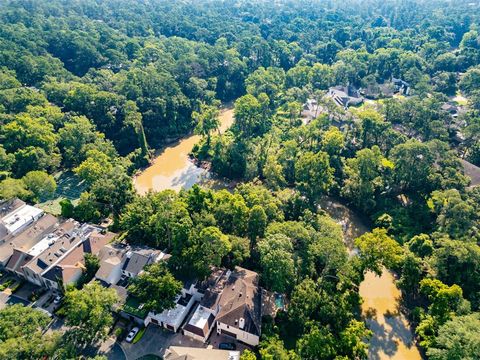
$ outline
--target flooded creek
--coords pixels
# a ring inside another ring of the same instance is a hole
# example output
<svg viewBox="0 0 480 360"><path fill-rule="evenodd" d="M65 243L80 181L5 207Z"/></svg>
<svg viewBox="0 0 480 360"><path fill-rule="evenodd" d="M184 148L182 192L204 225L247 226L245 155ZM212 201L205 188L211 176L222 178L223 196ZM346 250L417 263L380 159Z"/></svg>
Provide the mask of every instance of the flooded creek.
<svg viewBox="0 0 480 360"><path fill-rule="evenodd" d="M395 283L395 276L385 269L380 277L372 272L367 272L364 280L360 285L359 292L363 300L362 313L368 326L372 330L373 335L370 341L369 354L369 360L421 360L422 358L418 349L413 340L413 335L406 318L400 311L401 293ZM365 220L353 211L335 199L327 197L321 201L320 206L338 223L342 226L345 242L351 254L355 254L354 240L370 229Z"/></svg>
<svg viewBox="0 0 480 360"><path fill-rule="evenodd" d="M197 135L192 135L182 139L170 146L165 147L157 152L152 164L135 177L134 182L135 187L138 193L143 194L150 190L159 191L169 189L178 190L191 188L194 184L206 181L210 178L209 172L205 169L198 166L189 158L189 154L195 145L200 141L201 137ZM233 123L233 108L228 108L221 111L219 132L225 132Z"/></svg>

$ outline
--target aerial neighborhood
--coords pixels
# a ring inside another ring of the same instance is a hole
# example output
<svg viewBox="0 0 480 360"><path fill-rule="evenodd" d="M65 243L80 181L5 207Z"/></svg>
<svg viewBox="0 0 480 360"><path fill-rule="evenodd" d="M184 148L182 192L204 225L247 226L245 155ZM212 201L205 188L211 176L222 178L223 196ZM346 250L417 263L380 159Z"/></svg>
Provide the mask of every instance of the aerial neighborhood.
<svg viewBox="0 0 480 360"><path fill-rule="evenodd" d="M480 360L480 0L0 0L0 360Z"/></svg>
<svg viewBox="0 0 480 360"><path fill-rule="evenodd" d="M130 245L116 241L117 235L99 226L53 216L18 199L0 202L0 226L2 235L0 246L2 261L0 271L5 275L13 275L18 282L28 282L35 287L35 291L60 300L68 287L78 285L87 271L87 256L98 258L97 270L89 281L96 281L104 287L114 289L118 297L118 316L130 321L133 328L153 326L194 339L200 349L174 347L167 352L170 359L174 354L183 352L198 353L193 359L202 359L206 356L222 359L225 351L238 360L239 352L233 348L229 350L215 350L211 356L208 348L203 350L201 344L208 345L212 337L222 338L222 334L252 348L260 344L262 316L273 316L279 309L275 303L275 295L259 287L259 274L237 266L233 269L212 268L211 275L204 279L189 279L184 282L181 291L176 295L173 307L160 312L142 310L143 304L128 292L129 280L138 277L149 265L168 261L170 255L155 249ZM33 301L32 306L37 307L38 301Z"/></svg>

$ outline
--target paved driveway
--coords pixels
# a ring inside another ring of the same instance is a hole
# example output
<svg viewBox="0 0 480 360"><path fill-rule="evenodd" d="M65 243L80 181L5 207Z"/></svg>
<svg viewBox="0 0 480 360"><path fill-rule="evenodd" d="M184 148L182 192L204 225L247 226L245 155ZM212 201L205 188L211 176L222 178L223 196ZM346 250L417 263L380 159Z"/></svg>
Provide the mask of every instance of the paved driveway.
<svg viewBox="0 0 480 360"><path fill-rule="evenodd" d="M6 292L0 292L0 310L8 305L18 304L19 303L24 305L25 306L29 305L29 302L25 300L10 294Z"/></svg>
<svg viewBox="0 0 480 360"><path fill-rule="evenodd" d="M135 360L145 355L152 354L163 356L166 349L170 346L206 347L205 344L185 336L179 333L173 333L157 326L150 324L147 329L141 340L135 344L128 343L124 341L121 345L125 353L127 360Z"/></svg>

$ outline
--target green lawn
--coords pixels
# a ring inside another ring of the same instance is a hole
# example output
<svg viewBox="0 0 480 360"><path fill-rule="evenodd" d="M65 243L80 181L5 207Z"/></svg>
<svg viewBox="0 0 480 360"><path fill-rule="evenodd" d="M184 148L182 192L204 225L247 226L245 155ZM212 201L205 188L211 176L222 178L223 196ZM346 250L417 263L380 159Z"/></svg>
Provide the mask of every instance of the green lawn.
<svg viewBox="0 0 480 360"><path fill-rule="evenodd" d="M74 205L78 202L81 193L85 191L86 187L85 183L72 172L65 172L61 171L53 175L57 184L57 189L54 198L38 204L39 207L52 214L56 215L60 215L61 211L60 201L65 198L71 200Z"/></svg>
<svg viewBox="0 0 480 360"><path fill-rule="evenodd" d="M141 305L140 301L136 298L131 296L129 296L126 301L126 302L123 307L123 311L127 313L137 317L143 319L145 318L148 312L144 309L139 309L140 305Z"/></svg>

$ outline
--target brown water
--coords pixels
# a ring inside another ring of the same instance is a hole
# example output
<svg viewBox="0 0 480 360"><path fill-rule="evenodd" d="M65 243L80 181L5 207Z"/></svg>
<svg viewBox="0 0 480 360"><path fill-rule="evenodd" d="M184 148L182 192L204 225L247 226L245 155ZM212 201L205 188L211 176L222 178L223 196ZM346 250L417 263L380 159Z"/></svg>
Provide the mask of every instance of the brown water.
<svg viewBox="0 0 480 360"><path fill-rule="evenodd" d="M134 178L134 184L138 193L143 194L151 190L159 191L167 189L181 190L182 188L187 189L191 187L196 183L207 181L210 177L209 172L193 163L189 158L189 154L193 148L194 145L200 141L200 136L196 135L192 135L182 139L176 143L163 149L158 151L151 165ZM225 132L233 123L233 108L227 108L220 113L220 123L219 132Z"/></svg>
<svg viewBox="0 0 480 360"><path fill-rule="evenodd" d="M391 272L384 270L382 276L377 276L373 272L369 272L365 275L365 279L360 285L359 293L364 301L362 305L362 312L368 326L373 332L369 348L369 360L385 360L389 359L400 360L422 360L421 355L413 340L413 336L406 318L400 311L400 302L401 294L395 283L395 278ZM320 204L321 208L342 226L345 241L351 254L355 253L353 242L358 237L370 229L359 215L333 198L326 197Z"/></svg>

